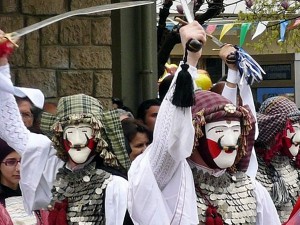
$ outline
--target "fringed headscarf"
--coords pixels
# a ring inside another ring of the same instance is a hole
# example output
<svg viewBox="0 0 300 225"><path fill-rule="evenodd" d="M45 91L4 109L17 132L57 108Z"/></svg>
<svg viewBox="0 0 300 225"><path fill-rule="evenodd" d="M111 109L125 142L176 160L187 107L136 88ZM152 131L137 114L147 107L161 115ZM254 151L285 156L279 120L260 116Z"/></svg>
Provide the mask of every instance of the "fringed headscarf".
<svg viewBox="0 0 300 225"><path fill-rule="evenodd" d="M68 154L64 148L62 143L63 135L63 131L66 126L71 124L86 123L91 125L92 127L94 139L97 144L95 150L95 152L99 153L105 164L110 166L119 168L121 165L124 169L128 170L130 163L129 159L126 155L124 136L123 136L121 123L117 112L105 113L103 112L103 108L98 100L90 96L83 94L79 94L60 98L58 103L56 119L52 127L54 134L52 140L57 151L57 156L64 161L68 161L69 157ZM118 158L116 154L121 157Z"/></svg>
<svg viewBox="0 0 300 225"><path fill-rule="evenodd" d="M283 142L282 141L285 136L288 129L292 131L292 124L300 122L300 112L298 108L294 102L283 96L277 96L266 99L262 104L257 114L257 118L259 131L259 135L257 139L255 144L258 154L262 155L267 165L272 159L280 150L282 147ZM296 164L299 164L300 160L299 153L297 156Z"/></svg>
<svg viewBox="0 0 300 225"><path fill-rule="evenodd" d="M237 107L232 104L229 100L222 96L216 93L208 91L197 91L195 94L195 104L192 108L193 124L195 128L195 137L194 150L200 149L205 146L199 146L199 139L204 138L204 127L206 123L215 122L225 120L233 120L241 122L241 131L240 144L235 162L230 171L240 170L245 171L248 166L252 148L253 146L248 147L248 138L250 131L254 129L254 123L255 121L251 112L248 106L241 106ZM242 164L238 164L242 159L244 160Z"/></svg>

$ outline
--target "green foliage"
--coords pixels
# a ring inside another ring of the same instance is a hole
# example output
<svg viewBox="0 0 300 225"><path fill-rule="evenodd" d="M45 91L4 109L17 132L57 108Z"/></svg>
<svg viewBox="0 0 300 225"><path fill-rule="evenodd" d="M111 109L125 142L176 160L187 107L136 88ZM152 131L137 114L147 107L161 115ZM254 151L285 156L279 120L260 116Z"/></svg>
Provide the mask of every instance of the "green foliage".
<svg viewBox="0 0 300 225"><path fill-rule="evenodd" d="M274 47L271 45L277 44L279 48L282 53L287 52L300 52L300 45L299 40L300 30L300 26L299 26L292 30L287 30L285 36L285 42L277 42L280 38L280 20L289 20L289 25L293 24L295 19L300 16L300 3L296 1L289 1L289 6L286 11L281 5L281 1L271 0L255 0L254 4L248 12L241 12L238 14L238 18L237 22L241 23L250 22L255 25L250 27L254 33L255 32L258 22L263 21L269 21L267 28L264 32L251 43L246 43L246 46L252 48L261 53L265 52L271 53L274 51Z"/></svg>

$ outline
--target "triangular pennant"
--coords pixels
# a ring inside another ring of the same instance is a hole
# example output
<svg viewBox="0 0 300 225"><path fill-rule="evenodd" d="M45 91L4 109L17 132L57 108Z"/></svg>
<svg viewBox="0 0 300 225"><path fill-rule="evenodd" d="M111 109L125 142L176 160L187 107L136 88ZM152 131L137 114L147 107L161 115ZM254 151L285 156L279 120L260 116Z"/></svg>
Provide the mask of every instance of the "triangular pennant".
<svg viewBox="0 0 300 225"><path fill-rule="evenodd" d="M282 20L280 22L280 40L279 38L278 42L283 42L285 39L285 35L287 26L289 22L290 21Z"/></svg>
<svg viewBox="0 0 300 225"><path fill-rule="evenodd" d="M223 36L235 25L233 23L229 23L231 24L226 24L224 25L220 35L219 41L220 40L224 37Z"/></svg>
<svg viewBox="0 0 300 225"><path fill-rule="evenodd" d="M245 38L249 29L251 25L251 23L244 23L241 25L240 38L240 45L242 48L243 43L244 45Z"/></svg>
<svg viewBox="0 0 300 225"><path fill-rule="evenodd" d="M206 33L211 34L216 30L217 25L215 24L211 24L213 25L208 25L206 29Z"/></svg>
<svg viewBox="0 0 300 225"><path fill-rule="evenodd" d="M290 25L287 29L287 30L291 30L296 28L296 27L300 25L300 18L297 18L292 25Z"/></svg>
<svg viewBox="0 0 300 225"><path fill-rule="evenodd" d="M251 39L252 40L263 33L266 29L268 24L268 21L261 21L263 22L259 22L258 24L255 32Z"/></svg>

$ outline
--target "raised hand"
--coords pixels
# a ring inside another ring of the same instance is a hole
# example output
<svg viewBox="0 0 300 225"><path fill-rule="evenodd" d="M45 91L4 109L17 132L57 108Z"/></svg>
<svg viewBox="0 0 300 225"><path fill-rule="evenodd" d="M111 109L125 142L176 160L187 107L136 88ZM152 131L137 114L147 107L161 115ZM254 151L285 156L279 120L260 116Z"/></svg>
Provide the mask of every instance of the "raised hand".
<svg viewBox="0 0 300 225"><path fill-rule="evenodd" d="M6 57L12 53L15 47L19 47L18 46L16 43L18 40L18 38L14 38L10 35L9 34L5 34L1 29L0 32L0 58Z"/></svg>
<svg viewBox="0 0 300 225"><path fill-rule="evenodd" d="M202 45L205 45L206 41L206 35L205 31L201 25L196 21L193 21L193 22L186 25L180 28L179 30L181 38L181 42L184 49L186 48L186 44L189 40L194 39L199 41L202 42ZM201 51L195 52L189 52L188 54L188 58L187 60L190 65L196 66L198 61L202 54L202 49L199 50Z"/></svg>
<svg viewBox="0 0 300 225"><path fill-rule="evenodd" d="M229 68L234 70L238 70L237 66L236 65L236 50L232 45L228 44L225 44L220 50L219 55L221 59L225 62L228 67Z"/></svg>

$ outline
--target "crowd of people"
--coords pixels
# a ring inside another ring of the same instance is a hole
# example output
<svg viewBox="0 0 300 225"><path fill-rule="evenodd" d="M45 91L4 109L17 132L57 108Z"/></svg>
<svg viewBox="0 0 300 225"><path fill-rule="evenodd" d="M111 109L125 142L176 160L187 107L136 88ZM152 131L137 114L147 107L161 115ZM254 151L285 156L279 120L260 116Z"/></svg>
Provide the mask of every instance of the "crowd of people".
<svg viewBox="0 0 300 225"><path fill-rule="evenodd" d="M299 174L300 112L293 102L284 97L276 97L265 100L257 113L253 99L250 86L240 74L237 65L228 61L228 56L234 54L236 50L232 45L228 44L221 48L219 55L228 67L227 77L220 88L203 87L196 82L198 75L197 64L202 55L202 50L195 52L187 50L175 74L171 74L159 91L159 97L142 102L135 115L120 99L112 98L113 110L104 110L100 101L91 96L80 94L62 97L57 104L46 104L43 94L38 89L14 87L11 80L8 54L2 54L0 47L0 182L0 225L27 224L62 225L66 224L147 225L223 225L227 224L238 225L250 224L263 225L289 224L298 215L299 199ZM202 26L196 21L180 28L179 33L182 46L185 50L191 38L201 41L205 48L206 34Z"/></svg>

